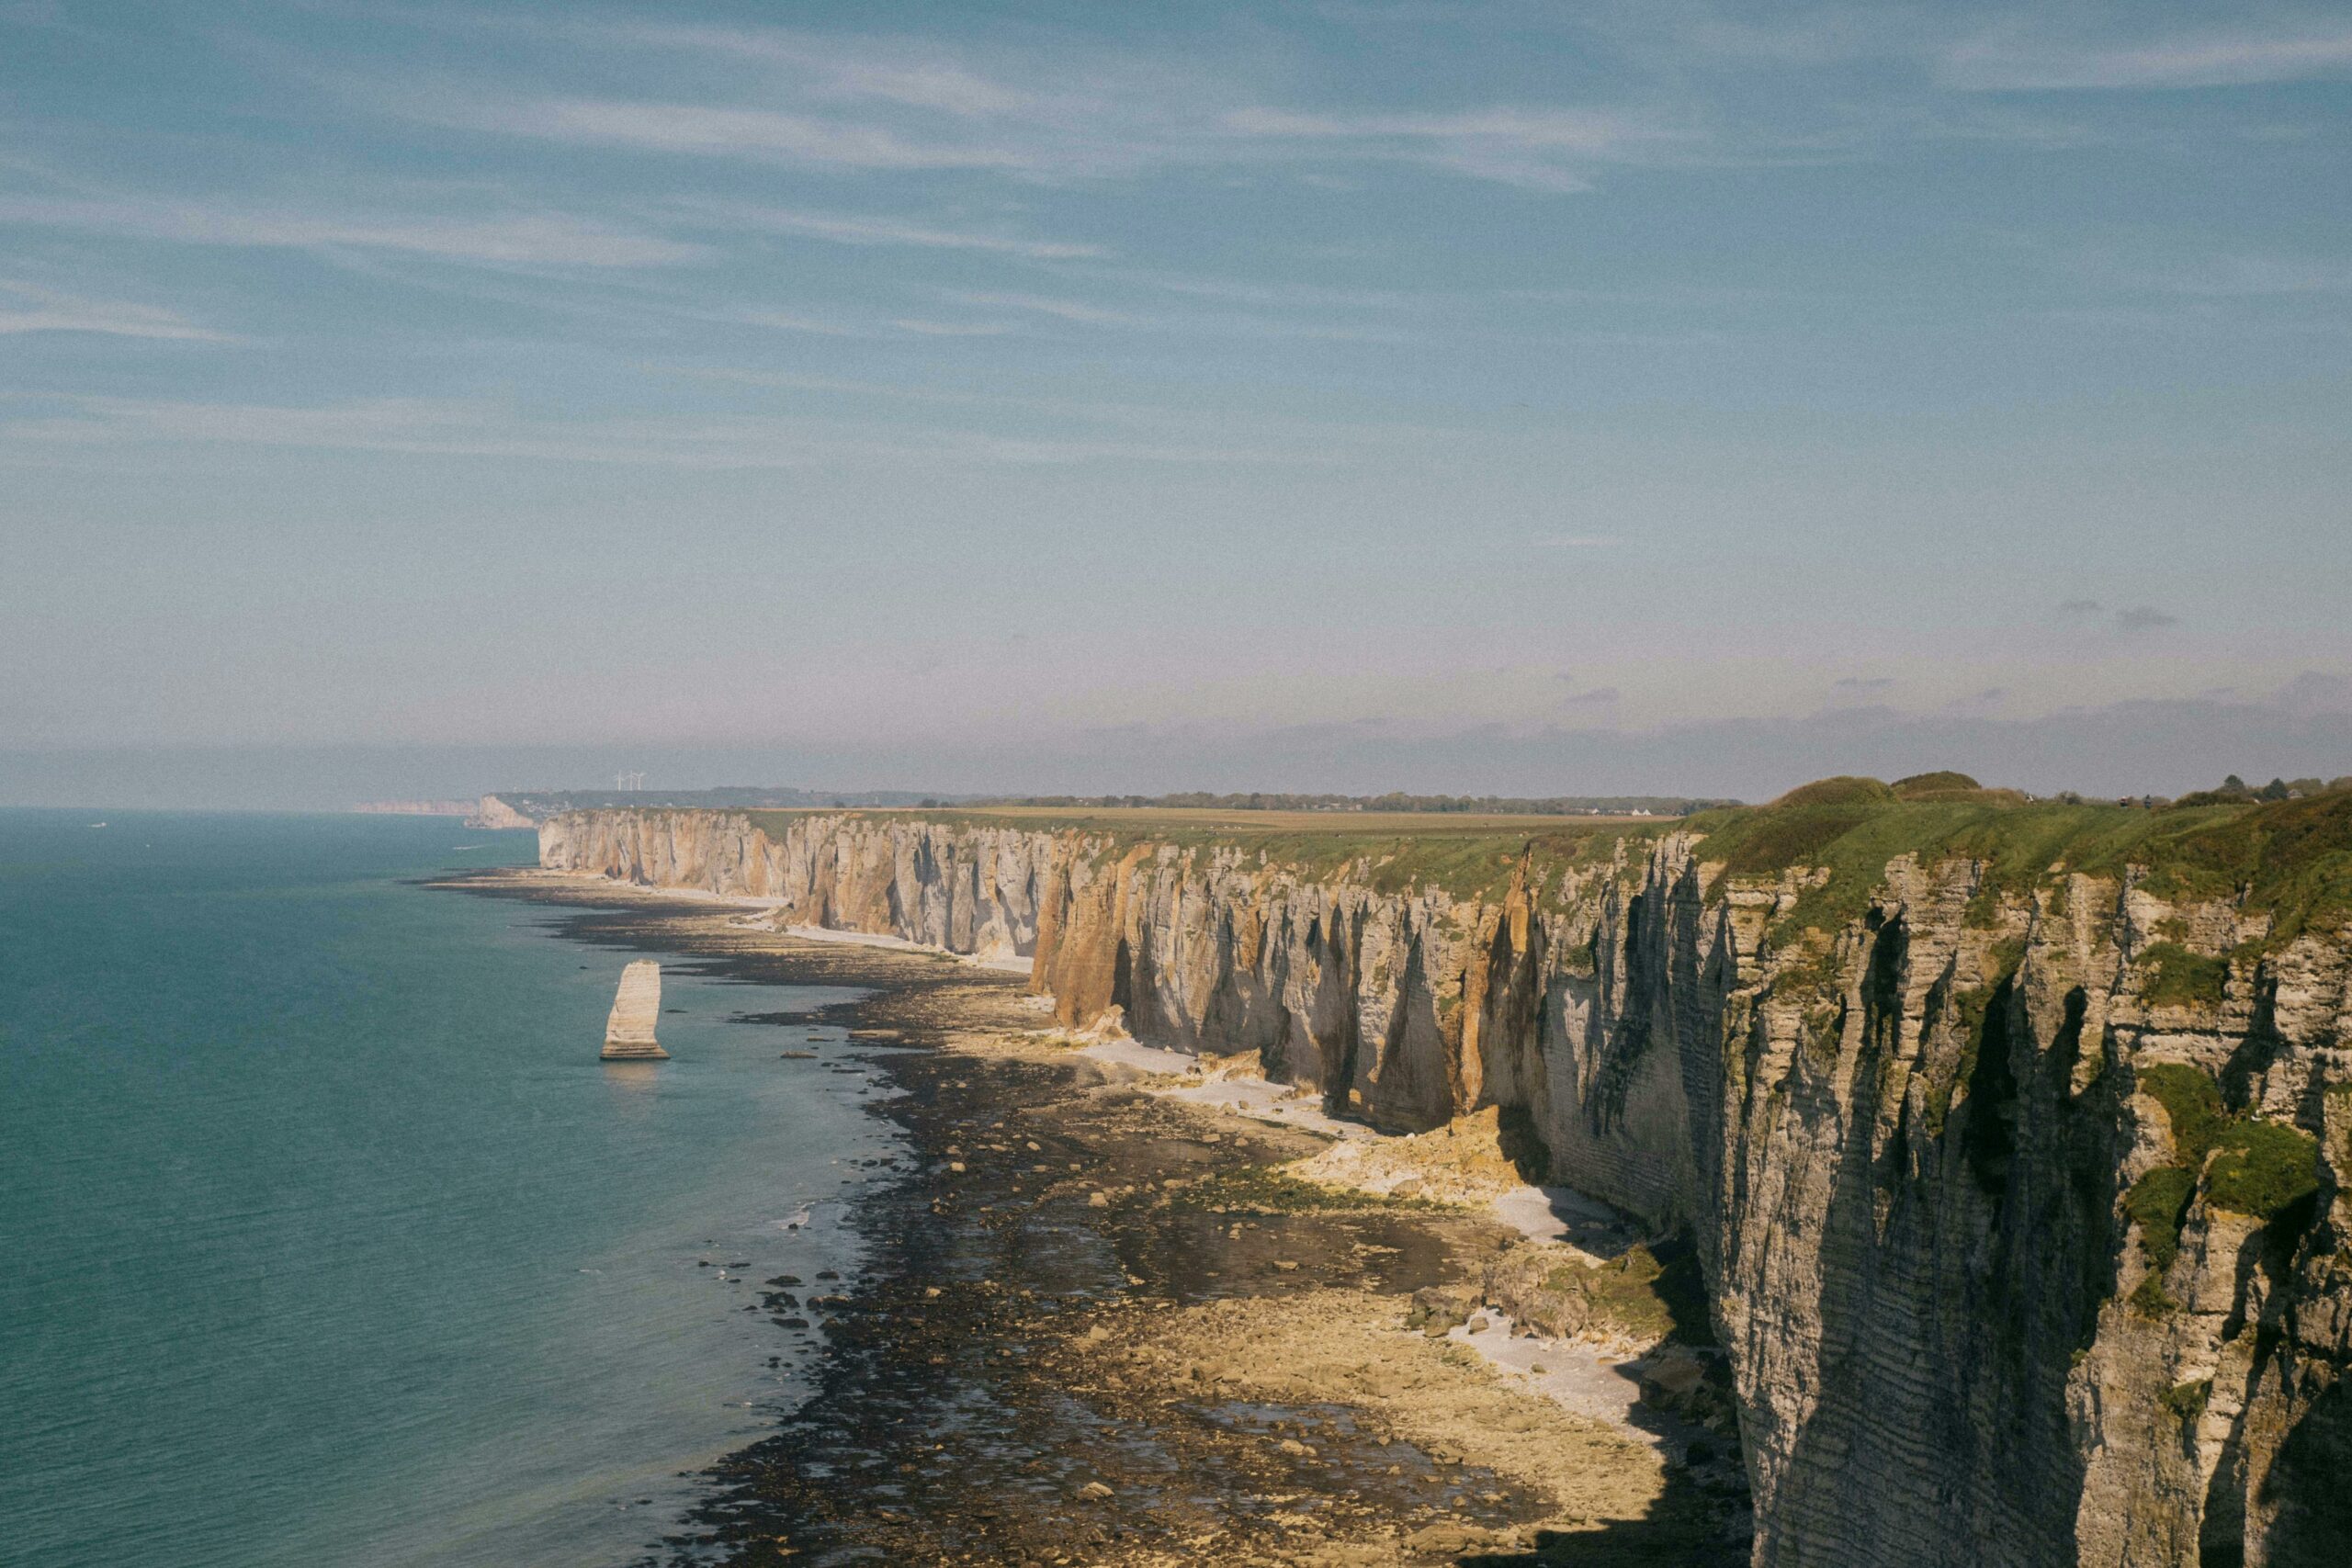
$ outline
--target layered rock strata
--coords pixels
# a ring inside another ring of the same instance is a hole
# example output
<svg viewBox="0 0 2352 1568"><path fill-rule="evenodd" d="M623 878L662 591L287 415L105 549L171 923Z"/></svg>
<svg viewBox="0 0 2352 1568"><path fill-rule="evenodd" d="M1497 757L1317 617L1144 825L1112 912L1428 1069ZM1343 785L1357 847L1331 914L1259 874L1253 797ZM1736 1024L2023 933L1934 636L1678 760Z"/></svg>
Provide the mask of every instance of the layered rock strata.
<svg viewBox="0 0 2352 1568"><path fill-rule="evenodd" d="M1062 1024L1081 1028L1117 1010L1139 1039L1188 1050L1260 1053L1270 1075L1319 1089L1334 1111L1408 1131L1493 1105L1551 1174L1694 1242L1734 1383L1757 1509L1756 1562L1773 1565L2342 1564L2352 1529L2352 1213L2339 1178L2352 1153L2352 932L2340 919L2299 926L2235 895L2159 898L2138 866L2026 875L1985 854L1898 855L1858 874L1805 863L1732 874L1694 831L1642 832L1555 860L1532 851L1484 869L1477 890L1450 891L1368 859L1308 870L1250 847L903 815L577 812L542 826L545 865L774 901L779 921L891 935L959 953L1025 956Z"/></svg>

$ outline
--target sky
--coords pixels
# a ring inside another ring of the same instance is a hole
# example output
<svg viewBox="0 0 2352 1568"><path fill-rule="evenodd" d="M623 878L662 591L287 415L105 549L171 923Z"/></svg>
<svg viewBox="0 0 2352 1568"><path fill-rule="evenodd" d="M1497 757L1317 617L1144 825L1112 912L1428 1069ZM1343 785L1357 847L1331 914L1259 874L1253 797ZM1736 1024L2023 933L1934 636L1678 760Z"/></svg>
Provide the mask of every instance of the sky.
<svg viewBox="0 0 2352 1568"><path fill-rule="evenodd" d="M1766 795L1820 773L1955 766L2026 789L2179 792L2220 778L2352 774L2352 16L2337 6L1442 3L564 6L0 2L0 803L280 805L602 781L1030 791L1221 788Z"/></svg>

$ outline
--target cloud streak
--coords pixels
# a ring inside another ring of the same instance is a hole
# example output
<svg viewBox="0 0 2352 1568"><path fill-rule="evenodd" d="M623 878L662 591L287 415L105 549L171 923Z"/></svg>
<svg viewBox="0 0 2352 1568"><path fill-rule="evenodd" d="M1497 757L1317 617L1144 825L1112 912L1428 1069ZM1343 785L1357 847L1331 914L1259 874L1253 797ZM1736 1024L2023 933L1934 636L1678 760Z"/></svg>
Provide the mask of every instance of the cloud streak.
<svg viewBox="0 0 2352 1568"><path fill-rule="evenodd" d="M706 254L703 247L557 213L514 213L486 217L331 215L145 200L0 197L0 221L207 246L330 250L344 248L399 252L456 262L618 268L659 265L694 260Z"/></svg>
<svg viewBox="0 0 2352 1568"><path fill-rule="evenodd" d="M1038 316L1080 327L1183 333L1217 337L1390 343L1408 341L1408 335L1392 328L1260 315L1139 312L1069 298L1015 291L950 289L945 296L960 303Z"/></svg>
<svg viewBox="0 0 2352 1568"><path fill-rule="evenodd" d="M1341 109L1290 104L1270 88L1289 76L1266 59L1114 48L1066 39L1050 45L974 45L934 39L736 28L557 22L512 24L592 62L663 53L673 58L661 93L564 92L557 84L345 82L347 90L394 118L568 146L773 164L842 173L970 173L1039 182L1089 180L1176 169L1306 172L1333 163L1385 162L1556 193L1586 189L1598 167L1692 157L1704 137L1689 126L1606 103L1467 103L1436 110L1409 106Z"/></svg>
<svg viewBox="0 0 2352 1568"><path fill-rule="evenodd" d="M482 110L453 109L439 117L443 123L557 141L680 154L715 154L855 170L1026 169L1035 165L1033 158L1008 149L910 137L888 128L763 107L609 99L546 98Z"/></svg>
<svg viewBox="0 0 2352 1568"><path fill-rule="evenodd" d="M1693 133L1664 128L1639 117L1589 107L1496 106L1448 112L1317 113L1263 107L1240 108L1224 117L1225 129L1283 148L1294 156L1327 150L1354 159L1385 159L1417 164L1474 177L1563 193L1590 189L1593 165L1645 162L1665 148L1694 144Z"/></svg>
<svg viewBox="0 0 2352 1568"><path fill-rule="evenodd" d="M194 323L178 312L155 306L84 298L18 281L0 280L0 335L48 332L89 333L160 340L215 342L231 341L231 335Z"/></svg>
<svg viewBox="0 0 2352 1568"><path fill-rule="evenodd" d="M1939 74L1945 85L1968 91L2140 91L2240 86L2352 74L2352 27L2338 25L2267 32L2249 31L2177 35L2137 45L2065 43L2041 40L2010 27L1955 48L1943 61Z"/></svg>
<svg viewBox="0 0 2352 1568"><path fill-rule="evenodd" d="M790 209L700 203L684 209L687 218L739 229L793 234L854 246L891 246L934 250L966 251L1046 261L1101 259L1113 254L1107 247L1091 243L1046 240L944 229L896 219L845 216Z"/></svg>
<svg viewBox="0 0 2352 1568"><path fill-rule="evenodd" d="M908 462L1055 467L1112 461L1146 464L1324 466L1335 460L1328 455L1268 445L1046 435L1017 436L937 425L765 414L674 415L595 420L537 417L484 400L378 399L314 406L84 397L64 400L68 412L0 423L0 450L20 457L141 446L300 448L719 470Z"/></svg>

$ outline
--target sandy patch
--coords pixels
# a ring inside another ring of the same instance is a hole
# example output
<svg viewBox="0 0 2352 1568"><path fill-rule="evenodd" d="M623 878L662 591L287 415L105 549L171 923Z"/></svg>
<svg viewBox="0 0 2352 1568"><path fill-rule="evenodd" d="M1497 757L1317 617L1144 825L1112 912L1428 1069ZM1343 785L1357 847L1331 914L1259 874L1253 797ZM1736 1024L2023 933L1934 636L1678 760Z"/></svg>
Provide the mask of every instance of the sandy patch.
<svg viewBox="0 0 2352 1568"><path fill-rule="evenodd" d="M1419 1472L1429 1502L1403 1517L1351 1518L1344 1510L1298 1517L1293 1542L1249 1560L1297 1564L1419 1563L1449 1561L1465 1551L1532 1550L1539 1530L1572 1534L1649 1517L1667 1486L1661 1455L1531 1384L1536 1380L1498 1371L1457 1344L1399 1331L1398 1299L1339 1288L1287 1299L1227 1299L1178 1310L1108 1312L1063 1348L1058 1359L1076 1393L1102 1392L1230 1409L1253 1405L1297 1414L1266 1429L1238 1425L1234 1440L1266 1447L1270 1463L1315 1467L1345 1441L1371 1441L1396 1455L1394 1475ZM1498 1484L1535 1495L1546 1517L1517 1527L1466 1526L1454 1518L1456 1495L1483 1495ZM1213 1536L1187 1543L1197 1556L1141 1558L1140 1562L1223 1562ZM1346 1426L1316 1413L1337 1405L1352 1415Z"/></svg>

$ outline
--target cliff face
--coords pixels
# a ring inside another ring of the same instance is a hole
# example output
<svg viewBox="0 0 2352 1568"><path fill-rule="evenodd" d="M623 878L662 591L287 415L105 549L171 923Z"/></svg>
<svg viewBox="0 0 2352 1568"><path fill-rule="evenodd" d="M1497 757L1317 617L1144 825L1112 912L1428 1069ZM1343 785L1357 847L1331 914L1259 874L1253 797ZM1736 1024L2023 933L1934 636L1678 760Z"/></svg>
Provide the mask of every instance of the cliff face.
<svg viewBox="0 0 2352 1568"><path fill-rule="evenodd" d="M1183 843L906 817L591 812L542 827L543 863L647 883L779 899L784 921L896 935L963 953L1024 954L1065 1023L1086 1024L1116 1007L1138 1038L1189 1050L1260 1051L1270 1075L1318 1089L1334 1107L1401 1130L1496 1104L1541 1140L1552 1176L1696 1239L1737 1389L1763 1564L2340 1564L2352 1522L2352 1268L2339 1172L2352 1156L2352 930L2233 893L2161 897L2138 865L2064 872L2041 846L2026 876L1997 849L1868 858L1860 875L1793 852L1760 871L1702 833L1669 832L1483 868L1477 889L1453 893L1365 859L1310 871L1239 841ZM2312 833L2310 810L2262 841Z"/></svg>
<svg viewBox="0 0 2352 1568"><path fill-rule="evenodd" d="M745 813L681 810L566 812L539 826L541 863L550 868L587 871L634 883L776 901L783 922L901 938L960 953L994 958L1028 956L1035 946L1042 886L1055 840L1047 834L1007 829L969 829L916 819L852 814L793 816L773 835Z"/></svg>
<svg viewBox="0 0 2352 1568"><path fill-rule="evenodd" d="M537 827L537 819L517 810L509 802L495 795L483 795L465 815L465 826L477 829L503 829Z"/></svg>

